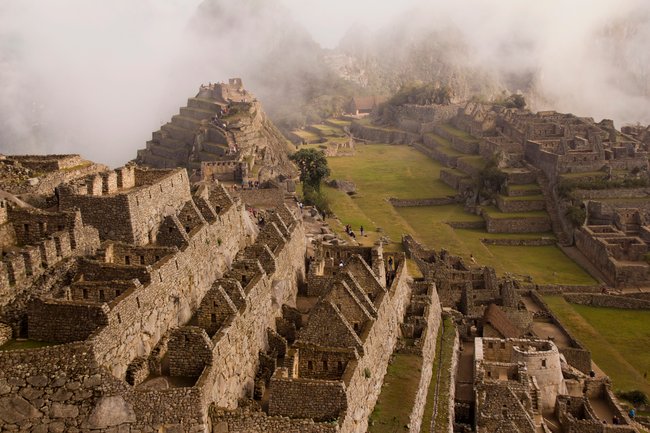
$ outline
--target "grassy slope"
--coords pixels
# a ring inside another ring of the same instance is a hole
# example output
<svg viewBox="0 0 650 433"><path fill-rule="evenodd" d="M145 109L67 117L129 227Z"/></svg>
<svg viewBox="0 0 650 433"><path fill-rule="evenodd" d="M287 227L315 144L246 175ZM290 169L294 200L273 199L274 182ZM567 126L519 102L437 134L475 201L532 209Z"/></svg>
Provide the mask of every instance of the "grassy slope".
<svg viewBox="0 0 650 433"><path fill-rule="evenodd" d="M387 371L378 401L369 419L368 433L390 433L408 431L407 426L419 384L422 364L422 359L419 355L409 354L396 354Z"/></svg>
<svg viewBox="0 0 650 433"><path fill-rule="evenodd" d="M344 224L350 224L357 233L361 224L368 235L360 241L365 245L370 245L382 235L386 235L394 242L399 242L403 233L409 233L430 247L443 248L468 259L472 253L478 262L495 267L500 272L512 272L531 275L540 283L594 284L593 279L555 247L502 247L486 246L480 242L480 238L534 238L542 236L553 237L551 233L526 235L489 234L482 230L453 229L444 222L451 221L481 221L480 217L466 213L460 205L404 208L394 208L386 199L390 197L413 198L444 197L456 192L439 180L440 164L428 158L413 148L393 145L358 145L355 156L330 158L329 163L333 178L354 181L358 194L354 197L330 188L323 188L331 200L333 211ZM343 227L333 222L332 228L339 233L343 234ZM398 249L400 245L392 244L388 249ZM380 234L375 231L379 227L384 232Z"/></svg>
<svg viewBox="0 0 650 433"><path fill-rule="evenodd" d="M647 378L643 377L644 372L650 372L650 311L603 308L569 304L561 296L549 296L544 298L549 306L574 336L589 348L592 353L592 359L612 379L614 389L630 390L639 389L650 395L650 383Z"/></svg>
<svg viewBox="0 0 650 433"><path fill-rule="evenodd" d="M441 382L439 389L438 408L436 420L436 431L442 431L447 422L448 415L447 398L447 393L444 389L449 389L450 376L444 373L449 371L451 364L455 333L455 328L453 322L450 318L445 318L444 321L445 328L443 333L442 327L440 328L436 344L436 356L434 360L433 375L427 393L427 398L424 410L422 424L420 431L422 433L429 433L433 414L436 384L438 379L437 375L438 367L440 360L440 350L443 350Z"/></svg>

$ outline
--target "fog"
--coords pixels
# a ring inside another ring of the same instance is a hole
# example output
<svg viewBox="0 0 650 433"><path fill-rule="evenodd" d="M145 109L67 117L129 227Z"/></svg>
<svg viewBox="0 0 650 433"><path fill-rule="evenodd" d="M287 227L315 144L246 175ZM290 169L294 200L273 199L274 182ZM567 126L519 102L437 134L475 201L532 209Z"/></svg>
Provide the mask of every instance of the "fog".
<svg viewBox="0 0 650 433"><path fill-rule="evenodd" d="M317 94L308 84L326 73L318 44L333 50L351 26L368 40L388 40L381 35L404 34L400 42L427 38L431 29L455 27L467 49L466 67L485 69L510 91L524 90L534 109L550 108L594 117L614 119L618 124L635 122L650 123L650 3L644 0L546 0L542 2L518 0L406 0L398 2L391 0L208 0L202 5L200 0L47 0L0 0L0 153L81 153L84 157L117 166L133 158L153 132L171 117L201 83L240 75L249 89L260 96L269 111L282 112L283 94L287 103ZM512 76L533 76L527 88L513 84Z"/></svg>

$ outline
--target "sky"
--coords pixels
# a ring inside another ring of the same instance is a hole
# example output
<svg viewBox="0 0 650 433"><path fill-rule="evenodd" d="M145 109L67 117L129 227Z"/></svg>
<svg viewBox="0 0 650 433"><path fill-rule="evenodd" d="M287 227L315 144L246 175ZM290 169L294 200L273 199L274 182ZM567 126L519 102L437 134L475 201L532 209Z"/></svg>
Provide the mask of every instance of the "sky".
<svg viewBox="0 0 650 433"><path fill-rule="evenodd" d="M136 149L143 148L153 132L172 117L202 82L224 80L253 64L247 60L265 54L258 41L248 45L240 36L230 51L225 43L217 48L188 37L187 30L201 0L0 0L0 153L79 153L93 160L117 166L135 157ZM397 24L415 38L434 26L451 23L459 27L476 64L502 73L525 70L537 73L541 98L536 108L551 108L599 118L613 118L619 128L624 121L650 123L650 2L646 0L392 0L278 0L290 9L290 13L322 46L333 49L351 26L363 26L371 37ZM233 26L240 26L253 36L264 17L256 17L252 25L240 17ZM611 25L624 40L623 44L602 37L603 29ZM222 0L237 16L238 0Z"/></svg>
<svg viewBox="0 0 650 433"><path fill-rule="evenodd" d="M335 48L341 38L352 25L361 25L372 30L376 30L390 23L393 18L410 10L416 5L426 3L422 0L281 0L285 5L291 9L295 19L305 26L314 38L318 42L325 48Z"/></svg>

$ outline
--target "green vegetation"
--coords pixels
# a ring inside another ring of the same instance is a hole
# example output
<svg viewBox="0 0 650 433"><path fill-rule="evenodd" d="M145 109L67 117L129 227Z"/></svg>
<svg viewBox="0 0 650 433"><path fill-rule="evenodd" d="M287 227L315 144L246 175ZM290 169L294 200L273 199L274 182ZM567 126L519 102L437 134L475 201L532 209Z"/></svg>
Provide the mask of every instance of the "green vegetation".
<svg viewBox="0 0 650 433"><path fill-rule="evenodd" d="M650 352L644 348L650 347L650 311L644 310L628 310L568 304L561 296L548 296L543 299L558 317L567 329L591 351L593 361L612 379L614 389L626 391L638 390L650 395L650 383L644 375L650 368Z"/></svg>
<svg viewBox="0 0 650 433"><path fill-rule="evenodd" d="M430 105L435 104L449 104L453 95L452 89L448 86L441 86L419 82L412 82L403 85L395 95L388 101L386 105L393 106L398 106L406 104Z"/></svg>
<svg viewBox="0 0 650 433"><path fill-rule="evenodd" d="M391 433L403 431L408 431L407 425L417 392L420 379L422 364L421 356L413 354L399 354L394 354L393 361L389 364L380 395L369 420L368 433Z"/></svg>
<svg viewBox="0 0 650 433"><path fill-rule="evenodd" d="M439 180L439 174L443 167L437 162L426 157L413 148L407 146L371 144L357 146L355 156L336 157L328 159L332 178L351 181L356 185L357 194L352 196L324 185L323 192L327 197L332 211L340 220L329 220L331 228L345 239L344 224L350 224L355 231L363 224L366 234L363 238L356 238L364 245L371 245L384 235L394 243L387 245L387 250L400 250L401 235L409 233L424 244L437 249L443 248L468 260L471 253L478 263L495 267L498 273L511 272L532 276L539 284L551 284L555 283L592 285L596 282L556 246L528 247L487 246L480 241L485 238L531 239L555 236L551 233L521 234L490 234L480 229L453 229L446 222L482 222L482 217L464 212L463 205L455 205L395 208L386 200L390 197L404 199L443 198L457 193ZM544 212L524 213L524 216L547 216Z"/></svg>
<svg viewBox="0 0 650 433"><path fill-rule="evenodd" d="M327 160L325 156L324 152L313 149L302 149L291 155L290 158L297 165L300 170L300 179L303 184L303 188L309 187L319 192L322 179L329 175L330 173Z"/></svg>
<svg viewBox="0 0 650 433"><path fill-rule="evenodd" d="M312 149L302 149L290 156L290 159L295 162L300 170L300 179L302 183L302 191L303 201L307 204L315 206L326 215L330 213L329 203L326 196L321 191L321 180L330 174L327 160L323 151L311 148Z"/></svg>
<svg viewBox="0 0 650 433"><path fill-rule="evenodd" d="M478 192L481 197L488 198L494 198L503 188L507 179L507 175L499 169L495 160L491 160L481 168L478 175L477 184Z"/></svg>
<svg viewBox="0 0 650 433"><path fill-rule="evenodd" d="M563 197L569 197L572 190L578 189L597 190L624 188L641 188L650 186L650 178L646 176L627 175L623 177L616 177L611 179L607 179L607 173L595 172L597 173L576 173L572 176L566 175L562 175L561 179L557 186L559 194Z"/></svg>
<svg viewBox="0 0 650 433"><path fill-rule="evenodd" d="M436 386L438 382L437 370L440 369L440 380L437 410L435 423L436 431L443 431L448 422L449 413L448 402L448 392L451 378L450 373L455 335L455 327L452 318L444 318L444 334L441 326L436 343L436 355L433 365L433 375L427 393L427 398L424 410L422 425L420 431L424 433L430 432L431 422L433 418Z"/></svg>
<svg viewBox="0 0 650 433"><path fill-rule="evenodd" d="M452 135L462 139L468 142L478 142L479 140L466 132L458 129L448 124L443 124L439 127L444 130L448 133Z"/></svg>

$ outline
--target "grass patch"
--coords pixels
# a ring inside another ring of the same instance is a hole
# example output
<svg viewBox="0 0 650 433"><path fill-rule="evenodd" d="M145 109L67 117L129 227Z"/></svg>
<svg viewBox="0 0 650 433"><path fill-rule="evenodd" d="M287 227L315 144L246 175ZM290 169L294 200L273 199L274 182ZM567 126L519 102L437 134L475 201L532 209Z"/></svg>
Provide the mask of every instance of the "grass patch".
<svg viewBox="0 0 650 433"><path fill-rule="evenodd" d="M442 171L440 172L447 172L453 175L458 176L464 178L470 178L470 176L466 173L454 168L444 168L440 170Z"/></svg>
<svg viewBox="0 0 650 433"><path fill-rule="evenodd" d="M440 328L436 343L436 356L434 360L432 378L427 393L427 398L424 410L422 424L420 431L424 433L430 432L431 422L433 417L436 385L438 381L437 373L440 362L441 351L442 349L442 360L437 412L436 417L436 431L443 431L448 422L449 412L447 403L448 401L448 392L451 378L450 372L455 333L455 327L452 318L444 318L444 334L441 326Z"/></svg>
<svg viewBox="0 0 650 433"><path fill-rule="evenodd" d="M605 178L609 175L607 173L600 171L593 172L586 172L572 173L568 173L560 174L560 179L569 179L592 178Z"/></svg>
<svg viewBox="0 0 650 433"><path fill-rule="evenodd" d="M391 433L403 431L408 431L407 425L417 392L420 379L422 364L422 359L418 354L394 354L393 362L389 364L380 395L376 405L369 419L368 433Z"/></svg>
<svg viewBox="0 0 650 433"><path fill-rule="evenodd" d="M650 369L650 353L647 349L650 345L650 311L644 310L629 310L595 307L571 304L567 302L560 296L546 296L544 300L570 332L591 351L594 362L612 379L614 390L641 390L650 396L650 381L642 376Z"/></svg>
<svg viewBox="0 0 650 433"><path fill-rule="evenodd" d="M466 132L458 129L448 124L443 124L439 127L444 130L448 133L454 136L462 139L466 141L475 143L479 141L479 140Z"/></svg>
<svg viewBox="0 0 650 433"><path fill-rule="evenodd" d="M333 231L344 239L348 238L344 231L344 224L350 224L358 236L359 225L363 225L367 236L357 239L363 246L370 246L382 236L388 236L393 243L385 247L389 251L401 250L401 236L408 233L427 246L438 249L443 248L468 260L472 254L478 263L495 267L498 273L511 272L533 276L539 284L559 283L592 285L596 282L557 247L487 247L480 240L484 238L532 239L542 237L554 237L553 233L515 234L489 234L484 230L454 229L445 223L452 221L481 222L482 217L464 212L463 205L455 205L395 208L388 202L386 198L416 199L454 195L455 191L439 180L442 165L409 146L372 144L357 146L355 156L344 156L327 159L332 172L331 178L351 181L356 185L357 194L352 196L328 187L323 187L324 193L328 196L332 210L340 220L328 220ZM524 216L535 215L546 216L545 212L531 212Z"/></svg>
<svg viewBox="0 0 650 433"><path fill-rule="evenodd" d="M462 157L461 160L465 163L471 166L480 170L481 169L485 168L486 164L486 163L485 159L481 156L465 156L467 157Z"/></svg>
<svg viewBox="0 0 650 433"><path fill-rule="evenodd" d="M310 142L320 140L320 137L314 133L309 131L301 130L295 130L291 132L307 142Z"/></svg>
<svg viewBox="0 0 650 433"><path fill-rule="evenodd" d="M341 128L348 126L350 126L352 122L348 120L329 118L331 119L327 119L327 122L334 124Z"/></svg>

